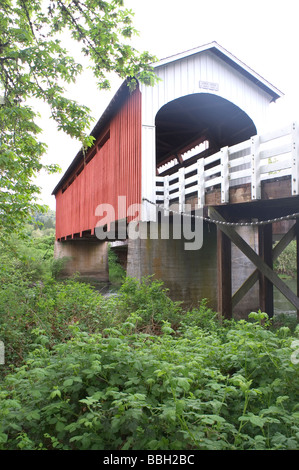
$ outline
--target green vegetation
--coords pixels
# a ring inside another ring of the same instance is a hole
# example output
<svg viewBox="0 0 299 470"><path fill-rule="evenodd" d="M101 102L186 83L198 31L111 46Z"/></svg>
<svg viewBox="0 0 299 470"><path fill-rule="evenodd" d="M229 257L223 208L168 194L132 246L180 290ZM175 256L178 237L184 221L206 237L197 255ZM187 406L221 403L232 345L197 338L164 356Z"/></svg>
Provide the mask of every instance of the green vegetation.
<svg viewBox="0 0 299 470"><path fill-rule="evenodd" d="M112 284L116 287L120 286L122 284L126 274L124 269L123 268L119 263L117 255L109 246L108 256L109 270L109 279Z"/></svg>
<svg viewBox="0 0 299 470"><path fill-rule="evenodd" d="M41 129L37 123L41 111L40 102L47 105L45 119L51 118L57 123L57 129L78 140L84 153L92 144L94 139L90 134L90 127L93 120L90 109L76 101L77 97L72 96L69 85L75 83L80 74L88 67L92 69L95 81L100 89L109 89L112 73L126 81L131 90L136 88L136 76L139 81L148 85L155 83L156 78L151 65L155 58L147 52L138 52L129 42L137 32L132 24L133 12L125 7L123 0L100 1L96 0L78 0L74 1L62 0L1 0L0 5L0 206L0 235L4 240L14 231L19 233L32 213L45 210L37 201L40 189L36 178L42 169L50 173L59 171L58 165L44 164L42 158L47 150L46 144L40 141ZM75 53L75 57L65 48L66 43Z"/></svg>
<svg viewBox="0 0 299 470"><path fill-rule="evenodd" d="M294 277L297 272L297 264L296 259L297 261L296 248L296 241L294 240L289 243L289 244L281 254L276 261L274 266L276 271L283 277Z"/></svg>
<svg viewBox="0 0 299 470"><path fill-rule="evenodd" d="M5 347L5 363L0 365L0 450L68 450L95 449L196 450L299 449L299 327L269 322L265 314L253 312L248 320L224 322L207 306L206 300L187 313L179 303L171 301L161 282L148 278L141 280L126 278L112 251L109 255L111 280L118 289L117 295L103 295L88 283L79 282L77 276L62 282L58 277L61 262L53 260L54 218L36 203L39 189L34 182L39 170L58 171L57 165L43 165L41 159L47 148L38 138L42 130L35 123L38 113L27 103L32 99L46 102L58 128L82 142L82 153L93 143L88 131L91 122L90 111L66 96L64 86L75 81L84 68L62 46L60 34L67 34L81 45L81 52L89 58L100 89L109 87L108 75L112 72L127 80L131 90L136 86L135 77L150 86L156 79L150 65L154 58L146 52L140 54L127 43L135 32L132 23L132 12L124 8L122 0L31 1L3 0L0 6L0 90L1 94L0 117L0 180L0 341ZM292 251L287 261L279 258L276 268L281 274L288 274L287 267L294 257Z"/></svg>
<svg viewBox="0 0 299 470"><path fill-rule="evenodd" d="M214 450L281 449L299 449L299 365L297 360L299 327L295 325L292 330L284 325L273 325L262 312L252 313L248 320L222 322L205 301L189 312L184 311L179 303L170 300L161 282L148 278L139 281L129 278L122 282L117 295L105 296L88 284L79 282L76 277L63 282L55 278L56 269L53 260L53 238L48 236L15 241L9 250L1 250L0 339L5 343L5 364L1 365L0 420L0 449L45 449L108 449L183 450L210 449Z"/></svg>

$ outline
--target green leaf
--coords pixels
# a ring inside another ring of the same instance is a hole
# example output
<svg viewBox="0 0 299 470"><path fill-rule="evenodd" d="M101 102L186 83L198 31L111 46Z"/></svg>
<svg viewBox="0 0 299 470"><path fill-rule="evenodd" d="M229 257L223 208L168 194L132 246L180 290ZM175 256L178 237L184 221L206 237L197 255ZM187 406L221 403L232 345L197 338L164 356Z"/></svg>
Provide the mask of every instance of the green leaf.
<svg viewBox="0 0 299 470"><path fill-rule="evenodd" d="M141 72L138 81L143 82L154 81L155 76L150 63L156 59L148 53L140 53L126 41L136 32L132 25L132 12L123 8L122 2L117 1L109 2L89 0L85 2L62 0L55 2L36 0L30 2L3 0L0 5L0 41L1 47L0 90L5 99L0 105L0 210L1 214L0 235L4 239L13 231L21 232L21 228L28 219L28 214L37 207L35 202L41 190L34 182L42 168L51 172L58 170L57 166L43 164L41 160L47 149L45 144L39 141L38 136L42 131L35 121L39 116L28 103L37 100L49 104L51 118L55 120L58 128L80 142L83 149L90 148L95 138L88 134L93 118L89 109L67 95L65 88L68 84L75 83L85 67L69 54L57 37L61 32L68 43L71 39L74 49L80 48L87 55L99 87L107 88L111 85L108 79L110 73L115 72L120 78L135 77Z"/></svg>
<svg viewBox="0 0 299 470"><path fill-rule="evenodd" d="M40 419L40 414L38 410L35 410L31 411L32 412L26 414L26 419L30 421L31 420L36 420Z"/></svg>
<svg viewBox="0 0 299 470"><path fill-rule="evenodd" d="M63 386L66 387L72 386L74 382L74 380L70 378L71 379L67 379L63 382Z"/></svg>
<svg viewBox="0 0 299 470"><path fill-rule="evenodd" d="M254 425L259 427L262 428L267 421L267 419L253 414L251 413L250 412L247 416L243 416L239 417L239 420L242 421L247 421Z"/></svg>
<svg viewBox="0 0 299 470"><path fill-rule="evenodd" d="M190 385L188 379L180 377L179 378L178 376L177 381L178 386L183 388L185 392L188 392L190 389Z"/></svg>
<svg viewBox="0 0 299 470"><path fill-rule="evenodd" d="M6 443L8 440L8 435L4 433L0 433L0 444L2 443Z"/></svg>
<svg viewBox="0 0 299 470"><path fill-rule="evenodd" d="M50 398L54 398L58 397L61 398L61 391L58 389L56 389L52 391L50 395Z"/></svg>

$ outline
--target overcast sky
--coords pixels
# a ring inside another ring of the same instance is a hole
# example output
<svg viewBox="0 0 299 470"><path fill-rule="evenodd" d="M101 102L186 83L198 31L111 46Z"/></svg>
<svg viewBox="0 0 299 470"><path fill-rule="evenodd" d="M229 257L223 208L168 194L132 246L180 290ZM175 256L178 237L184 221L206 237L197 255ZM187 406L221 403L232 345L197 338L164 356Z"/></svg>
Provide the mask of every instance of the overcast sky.
<svg viewBox="0 0 299 470"><path fill-rule="evenodd" d="M247 2L240 0L153 0L149 1L139 0L125 0L125 6L135 12L134 25L140 34L134 40L134 46L140 51L147 50L159 59L200 46L209 42L216 41L252 69L285 94L273 105L272 122L268 125L273 128L299 119L299 39L298 22L299 4L298 0L251 0ZM79 149L79 144L64 136L56 130L55 124L46 119L41 124L45 130L42 139L49 145L45 163L58 163L64 173ZM119 82L115 81L111 93L97 91L92 76L85 76L74 88L74 98L91 108L95 119L98 120L119 86ZM42 201L55 210L55 198L50 194L62 175L39 177L38 184L42 186Z"/></svg>

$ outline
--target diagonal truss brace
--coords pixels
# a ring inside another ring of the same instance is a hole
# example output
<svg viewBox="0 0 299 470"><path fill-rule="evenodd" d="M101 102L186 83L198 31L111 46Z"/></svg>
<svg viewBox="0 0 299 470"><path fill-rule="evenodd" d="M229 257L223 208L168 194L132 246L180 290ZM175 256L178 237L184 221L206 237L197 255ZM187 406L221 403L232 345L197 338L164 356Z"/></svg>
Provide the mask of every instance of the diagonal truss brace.
<svg viewBox="0 0 299 470"><path fill-rule="evenodd" d="M239 288L232 296L232 307L234 308L244 296L259 279L259 272L257 268ZM296 228L294 224L290 230L286 233L272 250L272 258L274 262L287 246L294 238L296 235Z"/></svg>
<svg viewBox="0 0 299 470"><path fill-rule="evenodd" d="M233 296L232 306L236 305L250 288L258 279L258 273L261 272L295 307L299 311L299 298L294 293L278 276L246 242L235 230L232 226L222 224L216 225L243 253L257 268ZM283 237L278 245L277 244L273 251L273 255L276 259L290 241L295 237L295 228L293 228ZM225 222L225 220L213 206L209 208L211 218L215 220Z"/></svg>

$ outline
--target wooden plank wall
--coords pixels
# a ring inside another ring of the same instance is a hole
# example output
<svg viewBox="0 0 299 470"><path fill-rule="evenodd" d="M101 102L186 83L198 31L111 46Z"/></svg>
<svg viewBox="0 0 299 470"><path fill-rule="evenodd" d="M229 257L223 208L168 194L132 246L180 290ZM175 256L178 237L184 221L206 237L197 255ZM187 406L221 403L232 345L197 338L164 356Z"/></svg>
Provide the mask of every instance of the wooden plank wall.
<svg viewBox="0 0 299 470"><path fill-rule="evenodd" d="M141 202L141 94L139 90L135 90L112 119L109 125L98 138L92 150L97 147L96 155L86 164L84 169L63 193L61 188L56 195L56 239L73 236L89 230L93 233L97 222L102 218L95 215L96 207L100 204L111 204L115 211L115 220L125 217L127 208L132 204ZM118 213L118 196L126 196L126 203L122 213ZM98 145L110 129L110 137L100 149ZM104 221L109 223L113 222L113 217L109 216L109 220Z"/></svg>

